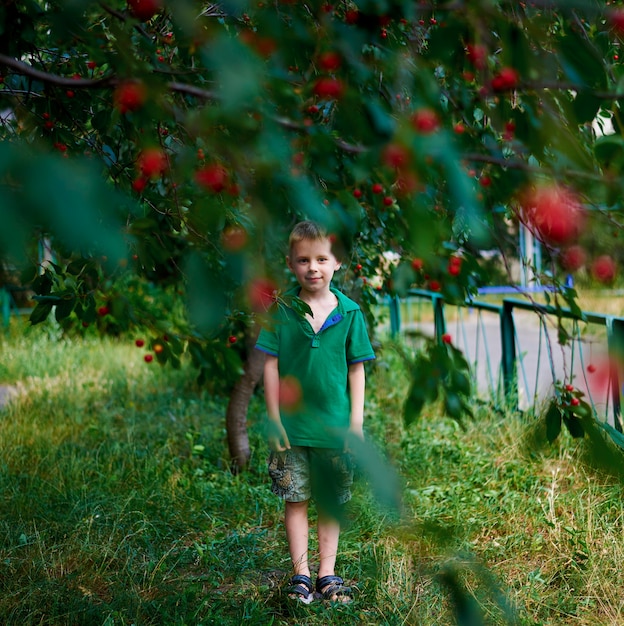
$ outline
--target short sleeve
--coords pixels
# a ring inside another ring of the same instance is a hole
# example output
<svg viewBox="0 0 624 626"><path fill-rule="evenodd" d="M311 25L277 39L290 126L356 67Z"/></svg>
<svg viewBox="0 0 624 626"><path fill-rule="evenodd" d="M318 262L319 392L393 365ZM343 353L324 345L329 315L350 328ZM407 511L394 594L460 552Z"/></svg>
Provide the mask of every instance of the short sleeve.
<svg viewBox="0 0 624 626"><path fill-rule="evenodd" d="M270 330L266 328L261 328L255 347L259 350L273 356L279 356L279 340L275 328Z"/></svg>
<svg viewBox="0 0 624 626"><path fill-rule="evenodd" d="M375 359L375 355L369 338L363 312L359 309L350 314L354 316L353 317L349 334L349 338L347 348L347 363L351 364Z"/></svg>

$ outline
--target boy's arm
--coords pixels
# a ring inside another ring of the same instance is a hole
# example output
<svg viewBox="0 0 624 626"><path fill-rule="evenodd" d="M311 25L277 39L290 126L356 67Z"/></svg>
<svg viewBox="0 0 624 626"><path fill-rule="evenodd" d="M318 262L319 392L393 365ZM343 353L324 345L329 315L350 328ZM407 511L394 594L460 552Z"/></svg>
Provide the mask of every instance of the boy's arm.
<svg viewBox="0 0 624 626"><path fill-rule="evenodd" d="M365 371L363 361L349 365L348 374L349 389L351 404L350 426L349 431L354 434L363 439L364 404L365 396Z"/></svg>
<svg viewBox="0 0 624 626"><path fill-rule="evenodd" d="M275 451L283 451L290 448L290 444L285 430L281 421L279 406L279 387L280 383L279 379L278 358L272 355L267 355L264 367L264 380L265 400L269 422L269 430L268 439L269 447Z"/></svg>

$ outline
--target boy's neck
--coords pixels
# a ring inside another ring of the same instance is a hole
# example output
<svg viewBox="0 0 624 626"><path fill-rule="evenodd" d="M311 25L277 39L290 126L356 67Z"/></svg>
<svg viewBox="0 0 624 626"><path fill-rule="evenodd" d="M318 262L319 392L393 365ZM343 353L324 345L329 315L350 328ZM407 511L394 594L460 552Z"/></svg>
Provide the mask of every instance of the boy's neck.
<svg viewBox="0 0 624 626"><path fill-rule="evenodd" d="M299 294L299 298L305 302L310 303L321 303L331 300L335 301L335 296L332 292L330 288L319 291L312 292L304 290L305 289L301 288Z"/></svg>

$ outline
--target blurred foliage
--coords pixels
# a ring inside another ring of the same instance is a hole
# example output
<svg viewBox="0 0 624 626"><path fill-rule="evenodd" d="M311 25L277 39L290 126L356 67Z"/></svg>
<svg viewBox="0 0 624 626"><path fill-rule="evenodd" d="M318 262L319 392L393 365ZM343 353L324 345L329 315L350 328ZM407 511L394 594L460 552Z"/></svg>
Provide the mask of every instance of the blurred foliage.
<svg viewBox="0 0 624 626"><path fill-rule="evenodd" d="M588 0L521 3L486 0L470 2L420 2L393 0L346 2L163 2L146 3L140 20L123 0L105 3L73 0L5 2L0 13L0 61L0 256L36 275L42 260L31 252L38 237L52 236L56 259L34 283L39 298L31 321L36 324L52 312L65 326L91 324L112 332L145 327L158 339L166 330L169 340L156 359L175 365L188 353L208 380L224 379L224 388L241 372L248 348L244 340L261 312L253 297L266 283L285 289L284 245L290 226L303 217L324 223L346 250L343 287L371 313L380 293L397 294L414 285L441 292L448 301L460 301L488 279L494 251L505 269L518 254L519 193L536 182L570 186L590 211L591 227L580 234L589 259L606 252L621 260L612 243L620 228L624 162L619 101L624 71L620 62L621 8ZM569 270L560 267L561 247L545 246L546 279L559 288ZM111 304L105 316L96 315L99 301Z"/></svg>

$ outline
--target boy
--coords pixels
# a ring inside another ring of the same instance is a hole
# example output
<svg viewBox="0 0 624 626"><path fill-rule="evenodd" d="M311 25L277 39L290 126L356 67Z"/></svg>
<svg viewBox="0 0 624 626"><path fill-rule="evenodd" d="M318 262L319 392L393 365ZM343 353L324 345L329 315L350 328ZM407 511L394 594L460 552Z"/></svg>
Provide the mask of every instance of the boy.
<svg viewBox="0 0 624 626"><path fill-rule="evenodd" d="M300 286L288 294L296 295L310 307L312 314L302 315L287 307L279 307L271 327L261 331L256 347L267 354L264 371L265 398L269 422L269 473L272 479L272 491L285 500L285 528L294 572L288 587L289 597L307 604L313 600L314 592L308 560L308 502L311 497L316 500L318 512L318 538L320 562L316 584L317 595L333 602L350 602L352 590L334 573L340 530L336 516L327 513L350 500L353 473L345 441L348 432L363 439L363 423L365 380L364 362L375 358L362 312L357 304L331 286L332 278L341 265L334 253L327 233L314 222L304 221L296 225L290 234L287 264Z"/></svg>

